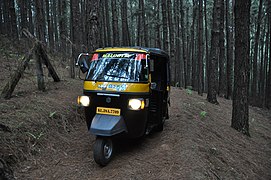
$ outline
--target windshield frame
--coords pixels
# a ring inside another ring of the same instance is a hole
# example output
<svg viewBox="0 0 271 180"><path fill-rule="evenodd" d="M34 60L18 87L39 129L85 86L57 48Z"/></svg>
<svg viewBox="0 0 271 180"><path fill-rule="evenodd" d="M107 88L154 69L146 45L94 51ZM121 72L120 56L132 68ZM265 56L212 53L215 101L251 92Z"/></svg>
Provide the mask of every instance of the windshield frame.
<svg viewBox="0 0 271 180"><path fill-rule="evenodd" d="M143 59L145 62L144 66L142 66L142 70L146 69L146 73L147 77L145 81L123 81L117 80L119 81L105 80L97 80L89 79L88 77L91 70L91 67L87 72L85 77L85 81L89 81L102 82L111 82L128 83L149 83L149 76L150 72L149 67L149 54L146 52L142 52L126 51L106 51L102 52L96 52L92 53L92 55L90 59L89 65L91 64L92 58L94 55L95 54L99 54L116 53L129 53L140 54L144 54L146 55L146 59ZM142 59L140 60L134 60L137 61L141 61L142 63Z"/></svg>

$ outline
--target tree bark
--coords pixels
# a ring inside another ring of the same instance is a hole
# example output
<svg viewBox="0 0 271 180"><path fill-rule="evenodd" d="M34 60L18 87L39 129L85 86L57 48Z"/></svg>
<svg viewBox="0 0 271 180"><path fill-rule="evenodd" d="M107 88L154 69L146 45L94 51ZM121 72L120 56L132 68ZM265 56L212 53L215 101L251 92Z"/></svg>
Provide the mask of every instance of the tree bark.
<svg viewBox="0 0 271 180"><path fill-rule="evenodd" d="M88 7L92 6L91 7L93 8L88 8L88 16L89 14L88 21L88 29L87 27L88 35L88 51L91 52L98 48L99 42L97 38L96 38L98 35L98 12L99 2L101 1L93 0L89 0L88 3ZM119 38L117 37L115 40L116 40ZM118 44L113 44L116 45Z"/></svg>
<svg viewBox="0 0 271 180"><path fill-rule="evenodd" d="M180 25L180 2L181 1L177 0L174 5L175 9L175 13L174 11L175 17L176 30L175 37L176 37L175 40L176 54L175 52L176 65L175 70L176 68L176 83L178 83L178 86L183 86L183 67L184 69L182 62L183 64L183 60L181 63L181 40ZM171 70L172 72L172 69Z"/></svg>
<svg viewBox="0 0 271 180"><path fill-rule="evenodd" d="M253 57L253 68L252 85L251 83L252 87L251 92L252 98L254 102L254 104L257 100L258 93L257 89L258 75L258 60L257 62L258 56L258 50L259 42L260 32L261 24L262 8L263 0L260 0L259 3L259 8L257 20L257 27L255 35L255 41Z"/></svg>
<svg viewBox="0 0 271 180"><path fill-rule="evenodd" d="M40 47L39 49L38 45L36 45L34 51L34 58L36 61L36 71L37 79L38 89L41 91L45 91L44 76L43 72L42 63L40 52Z"/></svg>
<svg viewBox="0 0 271 180"><path fill-rule="evenodd" d="M29 30L31 34L34 34L34 25L33 21L32 8L32 2L29 0L27 1L28 3L27 7L28 5L28 11L29 25Z"/></svg>
<svg viewBox="0 0 271 180"><path fill-rule="evenodd" d="M142 22L140 22L140 26L144 27L142 28L143 30L143 37L144 45L142 46L148 47L148 37L146 24L145 11L145 5L144 0L139 0L139 2L141 5L141 10L140 8Z"/></svg>
<svg viewBox="0 0 271 180"><path fill-rule="evenodd" d="M225 73L225 39L224 28L225 30L224 24L225 20L224 22L225 16L224 17L225 11L225 0L221 0L221 8L220 25L220 30L219 45L220 49L219 58L219 80L218 95L222 97L224 97L226 93L225 86L225 80L226 82Z"/></svg>
<svg viewBox="0 0 271 180"><path fill-rule="evenodd" d="M207 68L208 70L209 62L209 47L208 32L209 34L208 29L207 14L207 0L204 0L204 14L205 30L205 64L206 62L205 70L206 74L205 85L205 92L207 89L206 83L208 86L208 80L207 82L208 77Z"/></svg>
<svg viewBox="0 0 271 180"><path fill-rule="evenodd" d="M180 22L181 27L181 31L182 45L182 51L183 67L183 87L186 88L187 88L187 60L186 43L187 45L186 39L184 23L184 12L183 1L180 1L180 16L181 24Z"/></svg>
<svg viewBox="0 0 271 180"><path fill-rule="evenodd" d="M220 25L221 7L221 0L216 0L218 1L214 1L213 12L213 22L211 36L211 47L209 64L208 75L208 89L207 100L212 103L214 104L218 104L217 97L217 86L218 82L217 77L218 73L218 69L219 49L219 33L220 33L219 29Z"/></svg>
<svg viewBox="0 0 271 180"><path fill-rule="evenodd" d="M168 28L167 15L166 10L167 12L167 4L166 0L162 0L162 15L163 31L163 46L164 52L165 50L168 54L169 53L169 49L168 44L169 46L168 37ZM172 79L171 80L172 82Z"/></svg>
<svg viewBox="0 0 271 180"><path fill-rule="evenodd" d="M3 3L4 2L0 1L0 34L4 34L3 29L3 22L4 22L2 18L3 16L3 12L2 7L3 9L2 5L3 7Z"/></svg>
<svg viewBox="0 0 271 180"><path fill-rule="evenodd" d="M160 20L161 22L160 17L160 9L161 5L160 0L157 0L157 6L156 13L157 11L156 18L157 19L160 21L157 21L155 26L156 32L155 47L157 47L161 49L162 48L161 45L161 38L160 29L161 25Z"/></svg>
<svg viewBox="0 0 271 180"><path fill-rule="evenodd" d="M68 52L67 49L66 43L65 39L68 37L67 26L67 4L66 0L59 0L59 5L58 5L60 10L59 15L60 15L59 19L59 23L60 39L60 47L62 51L62 52L66 53Z"/></svg>
<svg viewBox="0 0 271 180"><path fill-rule="evenodd" d="M21 18L19 19L21 19L20 24L20 30L24 28L28 28L27 15L27 4L28 0L19 0L18 3L20 15Z"/></svg>
<svg viewBox="0 0 271 180"><path fill-rule="evenodd" d="M47 30L49 45L49 46L52 50L54 47L54 41L53 37L52 22L50 12L49 0L45 0L46 10L47 26Z"/></svg>
<svg viewBox="0 0 271 180"><path fill-rule="evenodd" d="M53 21L53 25L52 29L53 27L54 37L54 47L57 51L58 50L59 40L59 36L58 31L59 33L57 26L58 28L58 24L57 11L57 1L55 0L51 3L53 3L52 5Z"/></svg>
<svg viewBox="0 0 271 180"><path fill-rule="evenodd" d="M233 101L233 105L231 127L243 133L244 134L249 136L249 108L248 99L249 91L248 93L249 87L249 67L250 41L249 43L250 35L250 12L251 0L245 1L236 1L234 6L235 24L235 49L234 72L234 82Z"/></svg>
<svg viewBox="0 0 271 180"><path fill-rule="evenodd" d="M43 7L43 1L39 0L35 0L36 17L36 31L37 37L40 41L45 42L45 35L44 28L43 24L44 26L43 10L42 5Z"/></svg>
<svg viewBox="0 0 271 180"><path fill-rule="evenodd" d="M110 20L109 14L109 10L108 6L105 6L105 15L106 19L105 21L106 25L106 29L107 33L108 43L107 42L106 46L111 46L112 44L112 37L111 32L112 28L111 30L111 25L109 20ZM111 3L109 2L111 1L107 0L108 4Z"/></svg>
<svg viewBox="0 0 271 180"><path fill-rule="evenodd" d="M10 99L12 95L13 91L14 91L16 86L23 74L26 68L27 67L32 55L34 51L34 47L32 47L30 51L26 53L22 59L21 58L20 64L17 69L14 73L10 79L4 87L3 91L2 89L1 97L6 99Z"/></svg>
<svg viewBox="0 0 271 180"><path fill-rule="evenodd" d="M128 10L127 4L127 0L122 0L121 15L122 13L121 17L122 15L122 45L125 46L130 46L130 34L128 26L127 15L127 8Z"/></svg>
<svg viewBox="0 0 271 180"><path fill-rule="evenodd" d="M198 47L199 45L198 54L198 94L202 96L203 95L204 87L204 75L203 58L203 45L204 47L203 40L203 2L200 0L199 3L199 10L198 27Z"/></svg>
<svg viewBox="0 0 271 180"><path fill-rule="evenodd" d="M14 0L10 0L10 5L9 9L10 13L8 14L10 14L11 26L10 24L11 30L11 37L15 39L18 39L18 34L17 23L17 19L15 9L15 5Z"/></svg>
<svg viewBox="0 0 271 180"><path fill-rule="evenodd" d="M170 62L171 68L171 74L172 84L176 84L176 72L178 68L176 66L176 60L174 58L175 51L174 42L174 32L172 20L172 4L171 0L167 0L167 12L168 22L169 38L169 51L171 63Z"/></svg>
<svg viewBox="0 0 271 180"><path fill-rule="evenodd" d="M113 46L120 46L119 39L118 23L118 13L116 5L116 0L111 0L112 14L112 21L113 37Z"/></svg>
<svg viewBox="0 0 271 180"><path fill-rule="evenodd" d="M226 0L226 40L227 64L226 69L227 73L226 78L227 76L226 85L227 86L226 97L227 99L231 99L232 97L232 86L233 68L233 34L232 30L233 31L230 27L232 27L232 20L230 20L232 16L229 5L230 4L229 1L231 0Z"/></svg>
<svg viewBox="0 0 271 180"><path fill-rule="evenodd" d="M9 13L9 5L10 1L3 1L2 4L3 2L2 6L3 4L2 8L3 12L3 34L5 34L9 36L11 36L11 21Z"/></svg>
<svg viewBox="0 0 271 180"><path fill-rule="evenodd" d="M191 32L191 47L192 53L191 51L192 55L191 53L192 60L191 58L192 62L192 80L191 84L194 90L197 90L197 65L196 61L197 61L196 57L195 38L195 29L197 28L195 28L197 13L197 5L195 1L196 0L193 0L193 16Z"/></svg>
<svg viewBox="0 0 271 180"><path fill-rule="evenodd" d="M269 61L268 74L266 82L266 107L270 109L271 107L271 63L270 54L269 57ZM271 2L270 0L268 1L268 5L269 13L268 11L269 17L269 37L270 35L269 42L269 51L271 54L271 22L270 24L271 18Z"/></svg>

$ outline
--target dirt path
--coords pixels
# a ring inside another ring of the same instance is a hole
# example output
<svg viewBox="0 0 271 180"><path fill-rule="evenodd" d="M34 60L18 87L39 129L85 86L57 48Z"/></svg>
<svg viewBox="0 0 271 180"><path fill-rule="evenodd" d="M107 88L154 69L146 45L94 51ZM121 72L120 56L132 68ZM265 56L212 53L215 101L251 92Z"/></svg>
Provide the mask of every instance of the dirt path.
<svg viewBox="0 0 271 180"><path fill-rule="evenodd" d="M256 108L251 108L250 114L251 138L245 137L234 130L230 128L231 110L231 102L223 99L219 99L220 105L218 106L207 103L206 98L198 96L194 91L193 94L174 88L171 95L172 105L170 109L170 119L166 121L163 133L155 133L138 142L120 142L116 145L117 151L112 161L105 167L101 168L94 161L92 155L92 147L95 137L88 134L84 120L80 119L75 123L69 133L61 134L52 134L43 150L36 156L20 164L15 172L15 176L19 179L134 179L271 179L271 115L270 111L263 111ZM206 116L199 114L203 111L207 112ZM78 93L72 93L75 97Z"/></svg>

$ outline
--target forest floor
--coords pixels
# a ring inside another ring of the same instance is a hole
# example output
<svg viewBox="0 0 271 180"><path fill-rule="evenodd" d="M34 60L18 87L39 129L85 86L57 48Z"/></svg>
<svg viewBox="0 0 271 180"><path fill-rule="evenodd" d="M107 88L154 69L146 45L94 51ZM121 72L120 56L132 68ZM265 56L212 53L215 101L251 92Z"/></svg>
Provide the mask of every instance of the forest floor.
<svg viewBox="0 0 271 180"><path fill-rule="evenodd" d="M47 92L38 92L33 70L28 69L16 88L12 98L8 100L0 99L0 124L5 126L0 126L0 158L4 159L13 169L15 179L271 179L271 111L250 106L250 138L236 131L230 127L232 102L218 97L219 105L210 104L206 100L206 95L200 96L194 91L172 88L171 93L170 119L166 121L164 131L160 133L153 133L138 141L124 141L116 143L116 152L111 162L105 167L101 167L94 162L92 151L95 137L88 133L82 109L76 105L76 97L82 93L83 81L68 78L68 67L55 61L53 63L58 71L62 81L55 84L50 77L46 79ZM9 59L0 58L0 62L5 62L0 65L0 89L1 91L15 64L14 56Z"/></svg>

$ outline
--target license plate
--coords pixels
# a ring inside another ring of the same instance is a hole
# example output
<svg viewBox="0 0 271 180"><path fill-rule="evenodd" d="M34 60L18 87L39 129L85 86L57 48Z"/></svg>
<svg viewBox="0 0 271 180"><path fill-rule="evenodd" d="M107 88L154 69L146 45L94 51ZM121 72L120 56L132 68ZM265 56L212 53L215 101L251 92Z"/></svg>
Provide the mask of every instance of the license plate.
<svg viewBox="0 0 271 180"><path fill-rule="evenodd" d="M97 107L96 112L97 114L101 114L112 115L119 116L120 114L120 109L112 108Z"/></svg>

